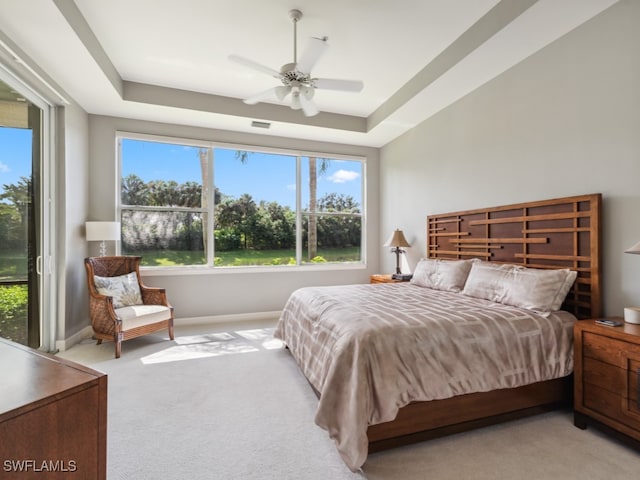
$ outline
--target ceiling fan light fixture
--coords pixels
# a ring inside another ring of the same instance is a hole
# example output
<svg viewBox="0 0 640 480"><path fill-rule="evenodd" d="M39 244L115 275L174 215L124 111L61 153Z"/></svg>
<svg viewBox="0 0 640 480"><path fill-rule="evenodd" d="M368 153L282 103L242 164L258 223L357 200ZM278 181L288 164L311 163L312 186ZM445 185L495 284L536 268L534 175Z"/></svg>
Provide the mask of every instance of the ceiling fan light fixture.
<svg viewBox="0 0 640 480"><path fill-rule="evenodd" d="M301 92L303 95L307 100L311 100L314 96L315 89L310 86L306 86L301 88Z"/></svg>
<svg viewBox="0 0 640 480"><path fill-rule="evenodd" d="M284 100L284 99L289 93L291 89L289 87L282 85L284 86L281 86L275 87L275 92L276 98L280 101Z"/></svg>
<svg viewBox="0 0 640 480"><path fill-rule="evenodd" d="M301 107L303 112L306 117L316 116L319 112L319 111L316 105L309 99L307 99L305 95L301 95L300 98Z"/></svg>
<svg viewBox="0 0 640 480"><path fill-rule="evenodd" d="M302 107L300 99L300 94L299 90L292 91L291 109L296 110L300 110Z"/></svg>

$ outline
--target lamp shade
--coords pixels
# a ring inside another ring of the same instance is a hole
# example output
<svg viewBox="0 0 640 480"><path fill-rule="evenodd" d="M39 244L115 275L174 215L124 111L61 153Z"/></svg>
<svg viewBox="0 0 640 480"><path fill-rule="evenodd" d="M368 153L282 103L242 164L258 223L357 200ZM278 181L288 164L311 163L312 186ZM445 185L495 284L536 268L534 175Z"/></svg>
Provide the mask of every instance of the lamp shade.
<svg viewBox="0 0 640 480"><path fill-rule="evenodd" d="M625 251L625 253L640 254L640 242L637 243Z"/></svg>
<svg viewBox="0 0 640 480"><path fill-rule="evenodd" d="M384 246L399 247L408 247L411 245L407 241L401 229L396 229L393 233L389 240L386 242Z"/></svg>
<svg viewBox="0 0 640 480"><path fill-rule="evenodd" d="M103 241L120 240L120 222L94 221L89 221L85 223L86 229L86 237L87 241Z"/></svg>

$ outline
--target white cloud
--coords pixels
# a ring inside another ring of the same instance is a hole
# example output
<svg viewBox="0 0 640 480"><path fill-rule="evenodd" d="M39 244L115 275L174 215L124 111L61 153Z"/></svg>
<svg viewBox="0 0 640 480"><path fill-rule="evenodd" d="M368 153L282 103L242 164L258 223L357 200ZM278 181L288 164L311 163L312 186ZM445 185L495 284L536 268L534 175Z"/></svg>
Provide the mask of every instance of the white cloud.
<svg viewBox="0 0 640 480"><path fill-rule="evenodd" d="M287 190L294 191L296 190L296 184L288 184L286 187Z"/></svg>
<svg viewBox="0 0 640 480"><path fill-rule="evenodd" d="M345 183L357 179L360 175L358 172L340 169L328 178L328 180L334 183Z"/></svg>
<svg viewBox="0 0 640 480"><path fill-rule="evenodd" d="M0 172L4 173L8 173L10 170L9 166L0 161Z"/></svg>

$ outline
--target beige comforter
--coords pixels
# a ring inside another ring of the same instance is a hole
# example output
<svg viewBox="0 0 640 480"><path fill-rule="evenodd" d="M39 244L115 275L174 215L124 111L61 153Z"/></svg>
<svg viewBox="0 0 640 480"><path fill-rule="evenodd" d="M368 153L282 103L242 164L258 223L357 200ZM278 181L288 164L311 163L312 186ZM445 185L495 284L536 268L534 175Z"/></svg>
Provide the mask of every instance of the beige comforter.
<svg viewBox="0 0 640 480"><path fill-rule="evenodd" d="M572 329L575 318L567 312L558 312L546 318L529 311L458 294L433 290L406 283L301 288L291 295L276 327L275 336L285 342L306 377L320 394L315 422L329 432L346 464L354 471L364 464L368 451L367 427L371 425L394 420L399 409L411 402L447 398L457 395L513 387L565 376L573 372Z"/></svg>

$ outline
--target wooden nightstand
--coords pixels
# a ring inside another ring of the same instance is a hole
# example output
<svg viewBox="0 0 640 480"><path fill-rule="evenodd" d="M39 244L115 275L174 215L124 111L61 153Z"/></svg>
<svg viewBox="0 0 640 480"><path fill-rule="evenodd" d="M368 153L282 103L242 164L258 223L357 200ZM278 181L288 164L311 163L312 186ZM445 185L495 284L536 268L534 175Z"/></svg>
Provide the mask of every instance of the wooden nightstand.
<svg viewBox="0 0 640 480"><path fill-rule="evenodd" d="M583 320L576 322L574 329L574 423L578 428L585 429L590 422L602 428L610 433L623 434L620 438L640 448L640 325L626 324L620 317L613 320L623 321L623 325L618 327L609 327L596 324L594 320Z"/></svg>
<svg viewBox="0 0 640 480"><path fill-rule="evenodd" d="M393 279L391 274L372 274L374 275L370 275L370 283L399 283L403 282L403 280L399 280Z"/></svg>

